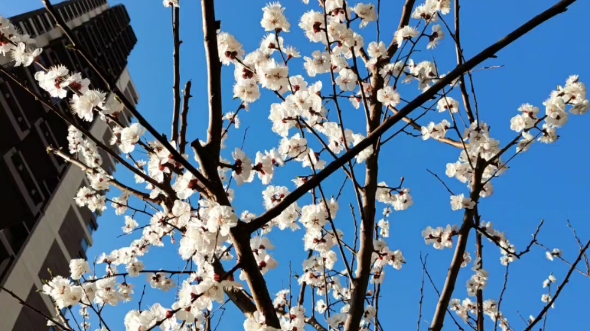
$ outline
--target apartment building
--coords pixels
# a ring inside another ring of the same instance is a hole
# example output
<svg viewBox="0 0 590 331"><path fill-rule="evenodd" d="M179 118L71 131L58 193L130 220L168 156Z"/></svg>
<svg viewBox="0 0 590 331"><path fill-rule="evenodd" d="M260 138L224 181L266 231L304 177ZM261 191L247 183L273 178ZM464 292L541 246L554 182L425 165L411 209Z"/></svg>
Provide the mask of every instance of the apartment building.
<svg viewBox="0 0 590 331"><path fill-rule="evenodd" d="M67 148L67 124L37 101L19 86L0 74L0 211L0 284L15 293L29 304L50 315L56 314L48 298L36 292L42 287L42 279L50 279L49 270L56 274L68 275L69 259L84 258L87 247L92 245L92 233L98 228L97 215L84 208L77 207L73 200L79 187L86 185L85 175L77 168L46 152L48 146ZM127 59L137 40L130 23L130 17L123 5L109 6L106 0L70 0L55 4L55 8L101 68L105 69L131 103L138 104L139 98L127 68ZM68 48L69 42L43 8L10 18L13 24L36 39L38 46L45 49L38 61L46 68L56 64L63 64L71 70L80 72L91 80L94 88L106 90L105 86L84 60ZM0 291L0 331L47 331L46 321L38 314L21 306L5 292ZM61 112L89 130L95 136L110 141L111 131L104 121L85 122L72 115L66 99L52 99L53 103ZM36 92L50 99L48 95L36 85L33 74L41 68L35 64L25 68L10 65L10 59L0 55L0 64L10 70ZM104 168L110 172L115 170L115 160L103 152ZM131 122L130 114L126 111L122 123Z"/></svg>

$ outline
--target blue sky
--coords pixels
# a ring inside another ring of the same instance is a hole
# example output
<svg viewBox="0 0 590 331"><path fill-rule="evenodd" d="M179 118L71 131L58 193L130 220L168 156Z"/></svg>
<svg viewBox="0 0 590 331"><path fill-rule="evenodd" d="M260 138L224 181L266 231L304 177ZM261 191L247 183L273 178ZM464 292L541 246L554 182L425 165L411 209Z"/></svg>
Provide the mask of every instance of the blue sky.
<svg viewBox="0 0 590 331"><path fill-rule="evenodd" d="M590 181L586 171L590 158L583 133L590 123L590 117L571 117L568 125L560 131L561 139L554 145L535 145L530 152L516 158L507 174L494 182L496 195L481 202L480 209L484 220L493 222L521 251L542 218L546 221L539 238L546 246L563 248L566 260L574 261L577 247L565 222L570 220L583 240L590 237L590 207L586 196ZM384 148L381 163L381 178L394 187L401 176L405 176L405 186L410 187L416 204L410 210L392 214L390 248L403 250L407 263L402 271L388 270L381 303L381 322L388 331L394 325L403 330L416 327L421 273L420 254L429 254L428 266L438 288L442 287L453 251L437 251L425 245L420 234L425 227L460 223L462 214L450 210L447 190L426 169L439 174L455 193L467 193L462 184L444 177L445 165L458 159L458 151L435 142L400 135ZM589 2L579 1L566 13L555 18L499 53L498 58L485 62L482 66L504 65L501 69L479 71L473 75L481 116L492 128L493 137L505 143L515 136L509 129L509 121L521 104L528 103L541 107L550 91L572 74L579 74L584 82L590 82L590 68L584 64L590 48L581 38L580 30L590 8ZM141 1L110 1L110 4L124 3L131 17L131 23L139 40L129 59L129 69L141 98L139 109L160 132L170 132L172 97L172 36L169 10L164 8L159 0ZM500 0L462 3L462 40L465 56L469 58L556 2L552 0L521 1ZM189 140L206 137L207 95L200 1L183 1L181 35L183 41L181 77L182 85L190 78L193 82L191 109L189 120ZM547 261L541 249L535 247L532 253L511 266L509 284L501 309L516 330L525 328L517 313L537 315L541 308L542 282L553 271L560 282L567 271L566 265ZM217 0L217 16L222 22L222 30L233 34L249 52L257 48L264 33L259 23L266 0ZM245 127L249 127L244 149L253 158L256 151L278 147L278 137L271 132L268 117L270 104L279 101L269 93L263 93L263 98L251 107L250 113L241 112L242 128L229 137L227 154L241 142ZM590 290L587 279L575 273L569 286L562 294L548 320L548 330L584 330L578 317L584 312ZM303 255L302 232L290 233L274 233L271 238L277 247L274 255L282 264L266 278L273 294L289 283L289 259L293 264L293 271L300 271ZM99 221L100 225L88 254L90 258L123 246L131 241L130 237L117 238L124 221L109 210ZM284 36L287 44L297 47L305 57L319 47L307 42L297 23L306 8L299 0L284 1L293 32ZM499 249L485 241L486 257L483 265L492 275L485 297L498 299L505 272L499 261ZM418 61L436 59L442 73L455 68L455 50L448 37L434 52L423 50L412 57ZM176 253L177 247L168 244L166 249L153 249L145 260L147 268L181 269L185 266ZM258 214L262 212L261 184L253 184L236 190L236 206L239 213L246 209ZM381 39L388 44L399 20L402 1L382 1ZM349 188L343 198L337 224L351 241L353 228L348 206L354 200ZM7 17L41 7L39 0L22 0L3 3L1 14ZM223 67L224 112L234 111L239 103L232 100L233 69ZM424 331L431 320L437 297L431 286L426 284L422 327ZM124 313L138 306L134 304L104 310L112 330L120 330ZM243 317L229 307L219 330L236 330L242 328ZM274 183L294 188L289 179L304 173L299 166L280 169ZM345 119L355 131L364 133L364 114L349 107L345 112ZM174 294L165 295L147 288L144 304L161 301L169 306ZM463 269L453 298L466 298L465 283L472 273L469 269ZM324 186L328 196L337 194L343 175L339 173ZM417 95L416 85L401 89L403 98L411 99ZM362 32L366 43L375 39L374 24ZM292 62L292 73L302 73L302 58ZM119 168L119 174L123 180L133 180L127 172ZM447 317L445 330L455 330L453 323ZM441 121L441 115L434 115L426 120ZM471 241L468 248L474 257L474 245ZM141 294L141 283L137 283L136 295ZM300 205L309 203L310 197L304 197ZM460 100L457 90L450 95Z"/></svg>

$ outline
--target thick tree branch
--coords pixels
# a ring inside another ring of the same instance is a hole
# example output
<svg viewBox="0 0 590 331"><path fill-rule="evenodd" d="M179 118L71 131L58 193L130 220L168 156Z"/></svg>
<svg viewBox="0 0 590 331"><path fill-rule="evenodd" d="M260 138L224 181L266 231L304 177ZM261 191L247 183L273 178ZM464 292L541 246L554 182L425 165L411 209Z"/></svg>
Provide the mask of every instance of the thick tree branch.
<svg viewBox="0 0 590 331"><path fill-rule="evenodd" d="M448 273L442 292L439 298L433 319L429 331L440 331L443 327L445 317L455 286L464 258L463 258L466 248L470 231L475 224L474 217L476 213L476 209L465 209L462 225L459 231L456 249ZM471 191L470 198L477 204L480 192L482 188L482 176L484 169L484 160L479 157L475 163L475 167L471 181Z"/></svg>
<svg viewBox="0 0 590 331"><path fill-rule="evenodd" d="M187 132L188 123L189 101L192 96L191 93L192 82L189 80L185 86L184 93L183 108L181 118L181 125L179 141L178 147L179 147L180 154L185 154L187 141L187 136L186 138Z"/></svg>
<svg viewBox="0 0 590 331"><path fill-rule="evenodd" d="M454 10L455 12L455 28L454 39L456 48L457 62L458 66L462 64L464 60L463 51L461 46L460 35L460 0L455 0ZM475 119L472 109L468 92L465 83L465 76L461 75L459 79L460 84L460 89L462 97L469 121L472 123L476 120Z"/></svg>
<svg viewBox="0 0 590 331"><path fill-rule="evenodd" d="M403 8L402 16L399 23L398 30L407 25L408 25L411 17L413 7L416 1L417 0L406 0L405 4ZM387 55L390 60L397 51L400 45L399 46L395 40L395 38L390 44L387 50Z"/></svg>
<svg viewBox="0 0 590 331"><path fill-rule="evenodd" d="M216 20L215 15L214 0L202 0L203 24L203 28L206 54L207 58L208 78L209 116L208 138L207 145L209 152L212 157L218 157L220 150L223 123L222 102L221 73L221 64L218 53L217 32L220 26L220 22Z"/></svg>
<svg viewBox="0 0 590 331"><path fill-rule="evenodd" d="M174 65L174 84L173 88L174 102L172 129L172 139L176 144L177 148L179 145L179 120L181 104L180 89L180 44L181 46L180 37L180 7L173 7L171 11L172 13L172 23L174 43L174 51L173 55Z"/></svg>
<svg viewBox="0 0 590 331"><path fill-rule="evenodd" d="M256 306L253 302L251 297L244 291L246 290L232 286L230 287L224 287L224 291L228 297L240 310L246 317L251 318L256 310ZM220 261L216 259L212 264L214 268L214 272L219 275L222 275L226 273Z"/></svg>
<svg viewBox="0 0 590 331"><path fill-rule="evenodd" d="M484 324L485 320L484 311L484 303L483 290L479 288L476 292L477 306L477 331L484 331ZM476 246L477 266L478 270L483 268L483 253L482 234L476 231ZM480 218L476 216L477 220ZM475 222L479 223L478 221Z"/></svg>
<svg viewBox="0 0 590 331"><path fill-rule="evenodd" d="M566 11L576 0L562 0L557 4L536 16L497 42L488 47L469 60L454 69L425 92L410 102L395 115L388 118L375 130L364 139L338 159L332 162L316 175L295 190L274 207L247 225L247 230L252 233L266 224L276 217L290 205L296 201L352 159L367 147L376 142L380 136L409 114L436 95L442 88L451 83L462 74L472 69L480 63L493 56L499 51L551 18Z"/></svg>
<svg viewBox="0 0 590 331"><path fill-rule="evenodd" d="M358 271L356 277L353 282L349 314L345 324L345 330L348 331L358 330L364 311L365 300L371 272L372 256L374 250L374 246L373 242L376 211L376 195L378 179L379 161L379 147L376 140L373 144L373 153L366 159L365 184L364 189L362 192L362 212L360 238L360 246L358 254ZM377 91L383 87L385 83L383 77L374 68L371 86L371 93L369 97L368 104L367 133L370 134L379 128L381 123L382 105L377 98Z"/></svg>
<svg viewBox="0 0 590 331"><path fill-rule="evenodd" d="M305 323L313 327L315 330L320 331L329 331L325 327L320 324L314 316L305 319Z"/></svg>

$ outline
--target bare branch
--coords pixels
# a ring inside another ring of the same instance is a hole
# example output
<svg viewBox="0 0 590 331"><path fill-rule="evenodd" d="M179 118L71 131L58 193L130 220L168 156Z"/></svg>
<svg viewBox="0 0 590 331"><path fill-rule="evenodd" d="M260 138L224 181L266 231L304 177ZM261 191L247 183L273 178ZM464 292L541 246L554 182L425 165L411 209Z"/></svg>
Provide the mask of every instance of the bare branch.
<svg viewBox="0 0 590 331"><path fill-rule="evenodd" d="M567 283L568 283L569 279L573 273L576 268L577 264L581 261L584 255L590 246L590 239L586 244L580 251L577 258L570 268L563 281L557 289L555 295L551 299L545 306L537 316L527 327L524 331L531 331L533 328L544 316L557 299Z"/></svg>
<svg viewBox="0 0 590 331"><path fill-rule="evenodd" d="M172 19L172 24L174 43L174 51L173 55L174 67L174 84L173 88L174 102L173 114L172 129L172 139L179 148L179 120L181 104L180 89L180 47L181 43L180 38L180 7L171 7Z"/></svg>
<svg viewBox="0 0 590 331"><path fill-rule="evenodd" d="M189 101L192 96L191 93L192 82L190 80L185 84L184 94L183 107L181 119L181 126L178 146L180 154L185 154L187 142L187 136L186 138L187 132L188 123Z"/></svg>
<svg viewBox="0 0 590 331"><path fill-rule="evenodd" d="M220 149L223 122L222 105L221 70L221 64L218 53L217 36L217 30L220 29L220 21L216 20L215 15L214 0L202 0L203 26L208 73L209 118L208 139L207 144L211 157L218 157ZM219 160L215 160L215 165Z"/></svg>

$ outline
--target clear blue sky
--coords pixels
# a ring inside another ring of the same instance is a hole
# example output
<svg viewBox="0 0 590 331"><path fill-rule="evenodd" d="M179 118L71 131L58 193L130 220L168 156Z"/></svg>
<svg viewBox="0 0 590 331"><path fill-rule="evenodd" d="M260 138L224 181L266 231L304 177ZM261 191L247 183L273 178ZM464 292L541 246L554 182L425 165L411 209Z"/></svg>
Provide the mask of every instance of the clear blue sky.
<svg viewBox="0 0 590 331"><path fill-rule="evenodd" d="M565 223L569 218L584 241L590 236L590 206L587 202L587 189L590 185L590 177L587 173L590 156L584 133L590 122L588 117L570 117L570 123L560 132L561 140L552 146L537 145L511 163L512 167L505 176L495 181L495 195L481 203L483 219L494 222L521 251L542 218L547 221L539 239L548 246L562 248L568 260L573 261L578 249ZM389 269L381 303L381 322L387 330L416 328L421 271L419 254L429 254L429 268L438 288L442 288L452 251L437 251L425 245L420 234L425 227L459 224L463 214L451 211L447 191L426 169L441 175L454 191L466 193L462 185L444 176L445 165L458 159L458 151L435 142L401 136L387 145L382 155L381 179L393 185L403 176L414 197L415 205L408 211L393 214L389 247L402 250L408 262L401 272ZM567 14L560 15L499 53L497 58L482 65L504 65L503 69L480 71L475 74L475 84L482 117L493 129L493 137L505 143L515 136L509 129L509 121L521 104L530 103L540 107L550 91L572 74L579 74L583 82L590 83L590 67L585 65L590 48L585 40L583 23L590 9L588 1L578 1ZM169 134L172 102L172 36L169 10L163 7L160 0L140 1L109 1L125 4L131 17L131 23L139 40L129 59L129 69L140 94L140 111L162 132ZM470 57L555 3L558 0L499 1L465 1L462 5L462 41L466 57ZM192 78L193 85L188 139L205 138L207 108L205 63L199 1L182 1L182 84ZM516 331L525 327L516 313L537 315L541 308L542 283L552 270L561 282L567 269L565 265L547 261L542 250L536 247L525 259L512 265L508 289L501 308ZM217 0L217 16L222 22L222 29L236 36L249 52L257 48L264 32L259 23L266 0ZM253 158L256 151L278 147L278 137L271 132L268 117L270 104L278 101L271 94L265 93L262 100L251 106L251 112L241 114L243 128L230 137L228 152L241 142L244 129L250 125L244 150ZM549 316L548 330L583 330L588 328L582 318L590 291L589 280L576 274ZM303 255L302 232L293 233L274 233L272 238L277 248L273 255L283 264L267 278L273 294L288 284L288 261L293 260L293 271L300 272ZM126 245L132 238L117 238L124 221L109 210L99 221L100 225L88 254L90 258ZM298 0L284 1L293 32L285 36L286 43L297 47L305 57L318 47L308 43L297 25L300 16L307 8ZM491 274L490 284L485 292L485 297L497 299L503 283L503 268L499 262L499 249L486 242L484 266ZM177 247L167 244L167 248L153 249L145 260L147 268L181 269L185 266L176 253ZM434 51L423 51L414 56L414 60L436 60L442 73L454 69L455 54L453 45L448 38ZM247 209L259 215L262 211L261 184L254 184L237 190L236 204L238 212ZM403 1L382 1L382 38L388 44L398 22ZM39 0L2 1L1 14L7 17L41 7ZM234 111L239 103L232 100L233 68L224 67L224 112ZM138 306L134 303L106 310L111 330L121 330L124 313ZM422 327L425 331L431 320L437 297L431 286L427 283ZM350 195L342 201L337 226L353 237L348 205L352 200ZM219 330L242 330L243 317L230 307ZM273 183L293 188L288 179L303 172L297 166L281 170ZM144 304L160 301L165 305L171 305L173 298L147 288ZM465 283L473 272L464 268L453 298L466 299ZM326 195L336 194L343 175L339 174L336 180L328 182ZM302 73L302 59L293 61L292 73ZM364 31L366 43L374 39L375 26ZM417 89L413 86L401 96L410 100L416 95ZM351 109L347 116L349 123L362 114ZM447 317L445 330L455 330L453 323ZM127 172L119 171L122 180L132 180ZM364 134L363 123L351 127ZM469 243L468 249L474 257L474 243ZM141 283L137 283L136 297L141 293ZM427 120L440 121L441 116ZM302 206L311 200L306 196Z"/></svg>

